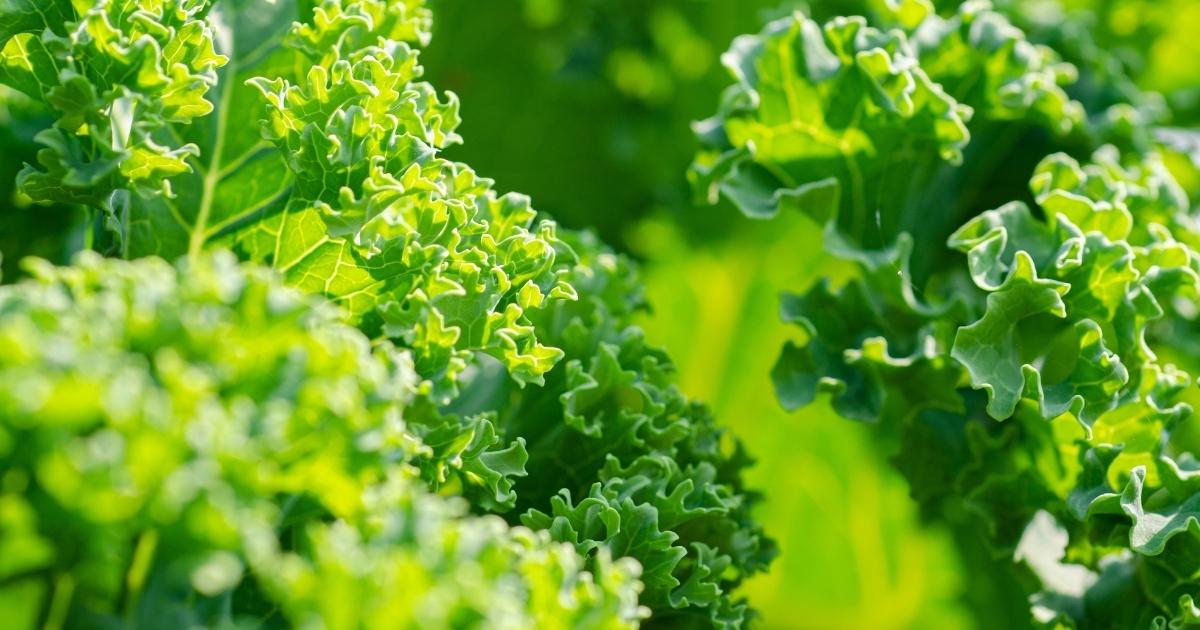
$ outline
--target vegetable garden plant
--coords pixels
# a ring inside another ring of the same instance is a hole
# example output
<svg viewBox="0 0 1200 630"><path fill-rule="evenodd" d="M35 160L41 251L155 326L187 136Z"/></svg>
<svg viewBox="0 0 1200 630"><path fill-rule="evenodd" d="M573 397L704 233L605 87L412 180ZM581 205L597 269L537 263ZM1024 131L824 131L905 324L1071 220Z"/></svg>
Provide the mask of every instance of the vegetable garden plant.
<svg viewBox="0 0 1200 630"><path fill-rule="evenodd" d="M27 252L53 241L77 252L66 266L27 257L0 288L0 610L11 627L731 627L751 624L755 615L735 589L768 566L776 550L750 514L758 497L741 479L751 461L736 438L672 383L672 360L632 323L646 307L634 264L586 231L565 230L442 151L458 142L459 101L422 80L419 50L430 42L432 13L422 0L0 0L0 84L10 170L1 244ZM1199 144L1183 108L1139 87L1081 21L1036 22L1032 2L873 0L841 3L829 21L791 12L736 40L723 60L734 78L714 117L694 124L701 148L688 175L701 201L728 200L753 219L800 212L823 224L825 250L848 263L850 279L783 296L781 315L799 329L770 374L783 407L796 409L823 398L843 417L874 424L927 517L951 528L980 590L1014 591L1031 605L1021 618L1046 627L1186 627L1200 622L1200 443L1190 425L1200 280L1200 231L1178 176Z"/></svg>
<svg viewBox="0 0 1200 630"><path fill-rule="evenodd" d="M295 2L21 1L0 5L3 81L54 117L37 136L37 158L15 177L19 196L46 206L83 207L89 219L80 254L68 268L30 260L27 278L0 291L0 607L17 627L303 626L308 627L630 627L647 620L665 625L740 625L748 609L730 593L740 579L766 567L773 550L751 518L739 471L749 462L734 439L670 383L671 361L629 322L643 303L631 265L584 233L566 233L535 213L524 195L494 193L490 181L438 154L458 138L458 101L422 81L417 49L429 40L430 12L420 0Z"/></svg>
<svg viewBox="0 0 1200 630"><path fill-rule="evenodd" d="M1050 627L1179 628L1200 623L1200 463L1187 400L1199 364L1195 358L1200 232L1185 194L1164 162L1171 147L1193 152L1195 133L1172 127L1176 114L1159 95L1141 92L1079 22L1064 20L1048 33L1022 29L1022 2L1007 14L976 0L938 12L927 0L884 0L863 8L870 17L840 17L821 23L798 13L768 23L760 33L737 38L723 60L736 82L723 94L717 115L694 125L703 147L689 175L702 200L725 197L751 218L802 211L823 225L825 249L855 269L842 287L823 281L803 293L783 295L780 313L801 335L784 347L771 374L780 403L793 410L824 396L844 418L876 424L926 514L949 522L965 546L982 541L990 555L972 567L973 582L1009 583L1029 597L1033 623ZM1033 37L1061 40L1058 49L1035 43Z"/></svg>

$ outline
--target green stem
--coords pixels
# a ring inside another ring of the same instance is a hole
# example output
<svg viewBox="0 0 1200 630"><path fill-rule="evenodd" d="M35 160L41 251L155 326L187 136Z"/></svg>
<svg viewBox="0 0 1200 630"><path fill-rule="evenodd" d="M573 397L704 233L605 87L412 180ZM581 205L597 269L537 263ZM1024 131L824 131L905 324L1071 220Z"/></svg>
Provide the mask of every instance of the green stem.
<svg viewBox="0 0 1200 630"><path fill-rule="evenodd" d="M144 588L157 546L159 538L157 530L151 529L142 533L137 542L126 578L126 600L124 605L126 622L129 627L136 627L136 613L141 594Z"/></svg>
<svg viewBox="0 0 1200 630"><path fill-rule="evenodd" d="M63 573L55 579L50 605L46 621L42 630L61 630L67 620L75 586L74 579L70 573Z"/></svg>
<svg viewBox="0 0 1200 630"><path fill-rule="evenodd" d="M205 242L208 223L215 195L217 185L221 177L221 163L230 106L234 89L232 83L238 72L238 62L233 48L226 53L230 61L224 69L224 73L230 83L223 86L218 107L214 142L209 164L203 178L200 205L190 238L188 252L189 258L193 258L199 254Z"/></svg>
<svg viewBox="0 0 1200 630"><path fill-rule="evenodd" d="M83 230L84 234L84 241L83 246L84 250L94 251L95 247L96 232L103 228L98 218L98 214L94 208L85 207L86 218L86 224L89 226Z"/></svg>

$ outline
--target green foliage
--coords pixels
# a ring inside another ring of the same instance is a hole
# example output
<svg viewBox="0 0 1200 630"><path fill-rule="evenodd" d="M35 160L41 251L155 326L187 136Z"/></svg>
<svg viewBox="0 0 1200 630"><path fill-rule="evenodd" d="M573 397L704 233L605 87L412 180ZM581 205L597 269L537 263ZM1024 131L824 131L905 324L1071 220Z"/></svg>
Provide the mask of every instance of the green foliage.
<svg viewBox="0 0 1200 630"><path fill-rule="evenodd" d="M119 190L171 192L167 178L189 170L185 160L199 150L192 143L162 142L161 132L171 124L185 124L213 110L204 96L216 79L215 70L227 60L214 52L212 32L203 19L209 4L205 2L99 3L35 2L9 2L0 10L3 82L47 104L59 117L54 126L38 133L40 168L29 166L17 177L24 193L34 200L89 203L106 208L114 222L120 201L112 196Z"/></svg>
<svg viewBox="0 0 1200 630"><path fill-rule="evenodd" d="M33 263L37 283L5 289L17 299L40 285L57 311L14 306L14 326L46 325L91 355L30 355L24 381L6 380L24 415L6 409L0 420L45 437L45 449L11 450L0 464L22 538L59 549L105 541L101 550L39 558L25 580L3 594L35 623L176 618L202 624L255 620L284 625L621 627L650 616L651 624L741 627L751 612L733 589L769 563L774 549L749 514L754 498L740 478L749 461L737 441L672 383L673 366L663 351L646 343L632 319L644 306L633 266L587 234L561 233L520 194L499 194L470 168L440 155L458 141L458 101L423 82L417 47L427 44L432 15L420 0L329 0L317 4L222 2L20 2L3 5L4 83L27 97L53 124L36 135L39 162L17 177L16 202L79 209L89 217L80 246L139 263L100 262L91 255L58 272ZM96 397L78 399L84 419L59 432L56 411L35 405L52 368L89 377ZM39 457L55 460L65 476L87 474L92 456L108 467L87 482L96 497L47 489ZM161 508L174 490L156 485L176 472L219 479L198 489L204 506ZM124 418L109 399L135 385L170 413ZM152 479L138 453L122 445L156 437ZM340 353L315 368L305 362L331 345ZM104 318L111 331L87 326L90 318ZM87 450L94 434L114 439ZM51 529L61 513L73 527ZM156 258L180 261L178 274Z"/></svg>
<svg viewBox="0 0 1200 630"><path fill-rule="evenodd" d="M748 613L745 605L729 597L730 588L765 568L774 554L774 543L763 537L750 512L755 497L742 485L742 470L751 463L738 441L715 423L706 407L687 398L672 382L674 367L663 350L649 345L632 319L644 309L639 282L628 260L600 247L589 234L571 235L570 245L580 256L569 277L580 299L561 302L536 317L535 326L546 342L564 350L565 360L548 374L545 387L517 389L504 377L476 380L475 389L464 393L458 412L494 409L507 434L525 436L529 446L528 475L515 480L518 508L525 510L520 521L533 528L548 528L555 540L571 542L584 554L602 544L634 553L643 562L644 601L666 625L686 623L738 626Z"/></svg>
<svg viewBox="0 0 1200 630"><path fill-rule="evenodd" d="M782 215L769 222L746 222L722 241L698 245L687 237L689 229L661 218L640 228L635 251L648 257L644 265L648 295L653 298L654 314L640 318L649 338L663 341L679 366L681 386L688 392L704 392L718 417L726 420L755 455L756 464L746 472L750 486L769 490L754 513L779 544L779 555L768 572L751 577L744 588L764 627L843 628L949 628L1004 627L1007 618L992 614L989 625L977 618L961 599L981 581L950 543L947 528L922 522L902 476L884 460L878 434L860 423L838 422L828 404L812 405L791 416L775 401L767 374L779 348L791 332L776 324L778 288L806 286L829 274L842 278L845 270L820 250L820 230L800 215ZM995 593L984 599L995 606L1004 601ZM1021 600L1015 601L1015 610L1024 613ZM1007 619L1010 627L1024 618Z"/></svg>
<svg viewBox="0 0 1200 630"><path fill-rule="evenodd" d="M825 393L843 417L877 423L899 452L895 459L925 511L982 535L997 559L981 562L979 580L1017 581L1032 596L1033 620L1048 626L1109 627L1181 626L1192 622L1197 591L1195 486L1190 482L1197 446L1189 436L1191 408L1185 401L1195 361L1171 348L1193 334L1200 265L1196 228L1187 196L1165 165L1156 124L1172 119L1162 99L1140 91L1118 63L1108 60L1077 24L1061 29L1076 36L1060 53L1032 39L984 1L938 12L926 1L876 3L874 28L863 18L835 18L822 25L800 13L771 23L758 35L738 38L724 59L736 83L725 92L718 115L696 126L703 147L690 174L699 194L711 201L724 196L753 218L800 211L825 225L825 249L856 267L840 289L821 282L802 295L784 295L782 316L802 329L802 339L786 344L772 375L782 405L801 408Z"/></svg>
<svg viewBox="0 0 1200 630"><path fill-rule="evenodd" d="M571 547L550 542L547 533L511 528L496 516L465 516L465 504L428 495L413 464L432 455L407 426L417 379L408 355L387 343L373 345L324 302L286 288L267 269L243 268L229 255L188 259L176 269L155 258L129 263L86 255L64 269L33 260L33 280L0 290L0 468L3 472L0 517L4 609L18 625L223 625L234 624L359 626L632 627L640 615L636 562L612 561L604 548L584 568Z"/></svg>
<svg viewBox="0 0 1200 630"><path fill-rule="evenodd" d="M1183 627L1197 623L1197 435L1193 420L1198 233L1188 197L1200 191L1194 34L1200 15L1188 0L889 0L781 2L730 0L438 0L429 11L420 0L224 1L11 0L0 10L0 239L5 279L35 278L0 290L0 499L0 609L16 627L148 625L670 627L745 625L750 594L772 627L1013 627L1036 624L1085 627ZM690 207L684 170L695 150L685 121L707 116L726 79L717 56L733 36L766 25L721 58L735 76L714 117L696 125L702 147L688 176L700 202L723 198L767 224ZM634 265L587 234L558 228L508 187L525 191L569 226L594 225L609 242L650 259L650 295L667 309L650 319ZM767 461L748 477L774 497L764 507L746 486L748 458L739 442L677 386L706 396ZM784 533L785 561L763 577L774 550L751 512ZM82 256L66 268L18 261L27 253L65 262L83 248L136 263ZM787 421L764 390L774 385L783 408L806 408L804 425ZM463 128L458 99L423 82L426 72L468 98ZM756 367L791 332L770 379ZM764 325L779 286L786 327ZM902 474L916 503L901 506ZM835 413L861 423L813 422Z"/></svg>
<svg viewBox="0 0 1200 630"><path fill-rule="evenodd" d="M731 38L758 25L762 15L794 0L500 0L482 3L465 0L435 0L435 37L421 59L441 87L452 89L463 98L463 133L470 141L447 152L494 177L501 186L527 192L563 226L592 228L619 250L628 251L632 224L658 212L671 212L688 235L707 241L722 240L738 222L734 214L694 212L683 174L695 150L687 122L704 115L727 80L717 58Z"/></svg>

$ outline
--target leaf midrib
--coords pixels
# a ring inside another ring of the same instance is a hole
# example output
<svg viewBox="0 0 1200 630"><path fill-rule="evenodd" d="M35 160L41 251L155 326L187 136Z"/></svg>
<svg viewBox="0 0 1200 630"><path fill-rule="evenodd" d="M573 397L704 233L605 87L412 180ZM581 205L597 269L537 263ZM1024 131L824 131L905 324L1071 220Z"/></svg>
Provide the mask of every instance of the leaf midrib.
<svg viewBox="0 0 1200 630"><path fill-rule="evenodd" d="M213 150L209 165L204 175L200 205L195 223L189 240L188 257L193 258L199 254L205 242L207 234L207 225L215 196L216 187L221 178L221 160L224 147L228 115L234 87L231 83L222 87L221 97L218 105L217 122ZM229 62L225 69L228 77L237 77L238 63L232 37L230 39Z"/></svg>

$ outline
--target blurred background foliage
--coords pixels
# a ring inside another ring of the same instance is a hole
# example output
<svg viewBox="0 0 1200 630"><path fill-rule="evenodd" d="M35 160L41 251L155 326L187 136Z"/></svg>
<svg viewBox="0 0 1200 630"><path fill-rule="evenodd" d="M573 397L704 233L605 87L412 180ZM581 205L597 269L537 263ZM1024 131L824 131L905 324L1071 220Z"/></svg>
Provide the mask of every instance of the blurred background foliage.
<svg viewBox="0 0 1200 630"><path fill-rule="evenodd" d="M434 42L422 58L431 81L461 96L465 144L447 153L497 181L497 189L529 193L538 208L572 227L592 227L609 243L641 260L653 313L642 321L652 341L666 345L677 361L682 386L691 395L710 401L720 420L736 429L758 460L749 481L770 498L760 504L759 516L782 550L772 570L743 587L768 628L958 628L1023 626L999 611L1024 610L1001 585L979 584L952 532L922 523L903 479L887 462L891 447L865 426L843 421L819 405L788 415L777 404L767 374L788 331L774 315L780 290L800 291L822 276L843 277L848 271L822 253L819 227L796 215L754 223L730 207L693 204L684 175L697 147L688 123L711 114L729 78L719 59L735 35L757 32L768 19L799 9L820 18L867 12L876 0L575 0L436 0ZM1114 58L1140 88L1162 92L1180 125L1200 121L1200 3L1193 0L996 0L1024 27L1045 41L1071 36L1067 22ZM47 124L35 106L7 92L0 95L0 246L5 280L15 277L18 259L33 254L61 262L86 217L73 208L32 206L14 195L13 179L23 163L35 161L34 132ZM1200 183L1182 153L1171 164L1194 199Z"/></svg>

